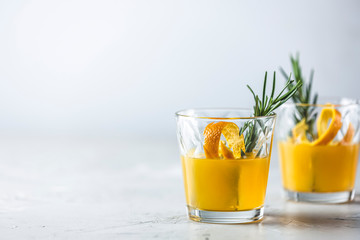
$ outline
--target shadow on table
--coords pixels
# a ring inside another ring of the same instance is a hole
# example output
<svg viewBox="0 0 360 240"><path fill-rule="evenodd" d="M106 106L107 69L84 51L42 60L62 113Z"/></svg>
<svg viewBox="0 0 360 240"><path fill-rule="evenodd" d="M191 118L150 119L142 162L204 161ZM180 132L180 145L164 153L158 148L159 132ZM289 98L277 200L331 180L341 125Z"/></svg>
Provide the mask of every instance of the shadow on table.
<svg viewBox="0 0 360 240"><path fill-rule="evenodd" d="M263 223L264 225L283 226L285 225L291 227L291 226L299 228L337 228L341 227L352 228L360 228L360 222L359 217L332 216L317 216L316 214L306 213L298 213L290 216L285 214L268 214L265 219Z"/></svg>
<svg viewBox="0 0 360 240"><path fill-rule="evenodd" d="M273 209L265 214L265 219L263 224L268 225L284 225L302 228L335 228L339 227L360 228L360 207L355 205L360 205L360 194L356 194L354 201L349 203L339 204L322 204L298 203L289 201L284 204L283 208Z"/></svg>

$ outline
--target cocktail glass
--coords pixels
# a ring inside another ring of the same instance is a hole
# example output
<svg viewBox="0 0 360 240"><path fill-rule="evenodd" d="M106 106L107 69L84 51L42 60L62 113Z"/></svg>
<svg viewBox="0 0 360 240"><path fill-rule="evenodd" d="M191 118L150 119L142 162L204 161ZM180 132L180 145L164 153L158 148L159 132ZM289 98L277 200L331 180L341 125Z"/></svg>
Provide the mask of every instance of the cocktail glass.
<svg viewBox="0 0 360 240"><path fill-rule="evenodd" d="M267 185L268 174L276 115L261 117L250 117L253 111L241 109L190 109L177 112L177 132L181 155L187 208L189 218L195 221L213 223L245 223L258 221L263 218L265 194ZM242 145L234 143L233 139L240 139L245 140Z"/></svg>
<svg viewBox="0 0 360 240"><path fill-rule="evenodd" d="M359 141L360 137L359 128L359 105L356 100L344 99L326 100L333 104L287 104L283 105L280 111L278 124L281 126L278 131L279 139L278 143L283 185L286 197L291 200L298 201L321 203L340 203L350 201L354 198L354 188L359 149Z"/></svg>

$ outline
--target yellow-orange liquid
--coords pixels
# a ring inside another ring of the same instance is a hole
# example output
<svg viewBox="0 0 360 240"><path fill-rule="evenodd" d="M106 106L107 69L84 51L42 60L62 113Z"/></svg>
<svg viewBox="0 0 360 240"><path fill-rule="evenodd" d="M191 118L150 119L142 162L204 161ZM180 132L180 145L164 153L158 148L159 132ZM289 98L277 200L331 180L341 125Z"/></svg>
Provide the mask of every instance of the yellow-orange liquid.
<svg viewBox="0 0 360 240"><path fill-rule="evenodd" d="M359 144L342 145L311 146L311 145L304 143L295 144L290 142L279 142L279 149L282 172L283 185L287 190L299 192L316 192L321 193L332 192L349 191L354 188L355 177L358 158Z"/></svg>
<svg viewBox="0 0 360 240"><path fill-rule="evenodd" d="M182 162L185 188L187 205L200 210L224 211L248 210L261 207L264 203L268 175L269 163L269 158L240 159L236 160L223 159L207 159L182 157Z"/></svg>

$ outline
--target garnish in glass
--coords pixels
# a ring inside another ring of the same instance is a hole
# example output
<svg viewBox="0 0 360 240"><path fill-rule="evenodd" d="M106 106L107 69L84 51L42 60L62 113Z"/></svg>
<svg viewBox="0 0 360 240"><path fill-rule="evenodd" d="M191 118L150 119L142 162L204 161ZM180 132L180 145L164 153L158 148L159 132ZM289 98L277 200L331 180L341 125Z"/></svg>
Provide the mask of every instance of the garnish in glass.
<svg viewBox="0 0 360 240"><path fill-rule="evenodd" d="M312 87L314 72L314 70L311 70L309 80L307 84L303 76L299 60L299 56L298 53L295 59L291 54L290 58L292 69L295 79L295 84L302 81L303 85L292 97L293 103L306 104L317 104L318 93L312 94ZM317 113L315 113L315 107L303 105L296 107L297 111L294 115L294 119L297 126L297 130L301 129L305 129L306 133L306 138L312 142L316 137L315 130L315 122L317 117ZM288 80L289 76L281 66L280 70L283 76ZM291 84L287 87L291 88L293 84ZM293 131L293 135L297 133Z"/></svg>
<svg viewBox="0 0 360 240"><path fill-rule="evenodd" d="M257 157L261 150L265 137L270 130L267 126L264 125L264 122L255 118L248 121L239 129L236 124L229 122L213 122L207 125L204 131L204 150L207 158L212 158L237 159L247 157L252 158ZM290 80L290 76L284 88L275 97L276 75L274 71L271 92L268 96L266 92L267 80L267 71L265 75L262 94L261 98L255 94L251 87L247 85L253 96L255 101L255 104L253 108L254 111L251 117L269 116L273 115L274 111L292 97L302 85L301 81L294 83L294 80ZM221 135L225 136L226 142L220 140ZM225 145L227 141L228 146Z"/></svg>

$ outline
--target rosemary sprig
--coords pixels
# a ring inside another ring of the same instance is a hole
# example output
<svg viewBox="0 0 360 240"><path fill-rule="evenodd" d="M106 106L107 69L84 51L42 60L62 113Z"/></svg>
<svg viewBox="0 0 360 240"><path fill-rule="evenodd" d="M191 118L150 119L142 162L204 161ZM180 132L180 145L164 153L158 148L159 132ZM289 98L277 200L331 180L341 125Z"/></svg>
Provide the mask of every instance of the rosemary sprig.
<svg viewBox="0 0 360 240"><path fill-rule="evenodd" d="M254 111L254 116L267 116L273 113L274 109L275 110L283 104L294 95L297 91L302 85L302 82L298 82L295 84L293 84L294 80L290 80L291 76L289 76L288 80L284 87L278 95L278 96L274 98L275 89L276 81L276 72L274 72L272 89L270 97L269 98L266 94L267 76L267 72L265 72L265 75L263 89L262 100L260 100L259 96L254 94L254 92L248 84L247 86L253 95L255 102L255 106L253 107ZM285 93L283 92L287 89L289 90Z"/></svg>
<svg viewBox="0 0 360 240"><path fill-rule="evenodd" d="M296 57L290 56L290 59L295 79L295 83L302 82L303 86L292 96L293 103L310 104L317 104L318 95L316 92L312 97L312 92L311 94L313 80L314 72L315 71L311 70L308 84L306 83L301 70L299 59L299 54L297 54ZM294 119L296 124L305 118L305 123L308 125L307 136L309 140L313 140L315 137L314 130L314 126L316 118L317 113L314 113L315 108L310 106L299 106L296 108L298 112L294 114ZM283 68L279 68L282 74L288 80L288 75ZM292 87L292 84L287 87Z"/></svg>
<svg viewBox="0 0 360 240"><path fill-rule="evenodd" d="M267 116L272 115L275 110L296 94L297 90L302 87L302 83L303 82L299 81L294 84L294 80L291 80L291 74L289 77L287 82L284 87L275 98L276 72L274 72L273 77L272 88L270 96L266 95L267 76L267 72L265 72L264 85L263 84L262 98L255 94L251 87L247 85L253 96L255 101L254 110L253 116L257 117L260 116ZM251 120L245 124L240 130L241 135L247 128L249 129L245 137L245 148L246 152L252 152L256 144L260 131L265 132L265 129L261 121L253 121Z"/></svg>

